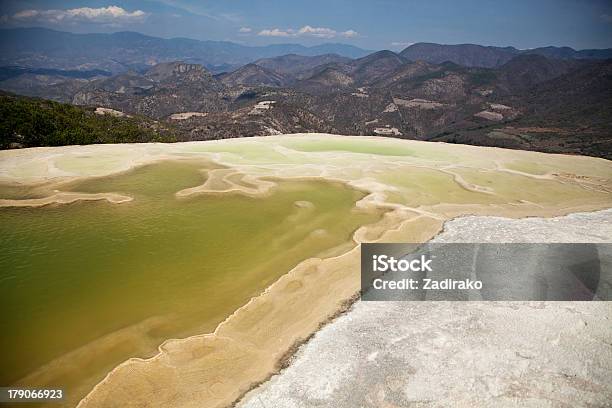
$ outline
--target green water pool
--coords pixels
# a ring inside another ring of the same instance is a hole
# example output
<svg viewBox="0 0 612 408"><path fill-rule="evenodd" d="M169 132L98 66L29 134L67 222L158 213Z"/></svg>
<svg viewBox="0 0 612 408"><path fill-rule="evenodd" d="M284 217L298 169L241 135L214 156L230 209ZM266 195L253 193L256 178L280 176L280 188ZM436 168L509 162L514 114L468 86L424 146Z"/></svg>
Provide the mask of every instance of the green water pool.
<svg viewBox="0 0 612 408"><path fill-rule="evenodd" d="M72 183L62 189L81 192L117 192L134 197L130 203L112 204L102 201L47 206L38 208L0 208L0 301L3 313L0 328L0 385L14 384L24 380L31 386L61 386L69 390L69 401L75 402L116 365L130 357L150 357L164 340L212 331L218 323L301 261L350 242L352 233L360 226L380 219L381 213L357 211L354 205L364 194L340 184L315 181L281 181L268 198L253 198L238 194L202 195L179 199L174 196L178 190L203 184L207 163L188 161L169 161L144 166L123 174ZM299 201L308 201L313 205L295 205ZM32 193L24 190L24 197Z"/></svg>

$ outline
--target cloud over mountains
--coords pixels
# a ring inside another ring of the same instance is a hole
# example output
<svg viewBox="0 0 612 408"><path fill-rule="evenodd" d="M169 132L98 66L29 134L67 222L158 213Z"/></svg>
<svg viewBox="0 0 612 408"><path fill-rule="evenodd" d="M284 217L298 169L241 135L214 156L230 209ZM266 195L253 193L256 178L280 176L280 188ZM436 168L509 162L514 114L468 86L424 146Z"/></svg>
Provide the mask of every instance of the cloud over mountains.
<svg viewBox="0 0 612 408"><path fill-rule="evenodd" d="M106 24L113 25L115 24L141 22L150 14L140 10L128 11L121 7L117 6L109 6L97 8L85 7L69 9L29 9L18 12L10 16L4 16L4 20L10 20L18 22L43 22L60 24L61 23L69 23L86 22L100 24Z"/></svg>
<svg viewBox="0 0 612 408"><path fill-rule="evenodd" d="M355 30L348 30L339 32L333 29L324 27L314 27L307 25L297 29L283 29L277 28L269 29L265 29L258 32L257 36L276 37L309 37L330 39L336 37L353 38L359 35Z"/></svg>

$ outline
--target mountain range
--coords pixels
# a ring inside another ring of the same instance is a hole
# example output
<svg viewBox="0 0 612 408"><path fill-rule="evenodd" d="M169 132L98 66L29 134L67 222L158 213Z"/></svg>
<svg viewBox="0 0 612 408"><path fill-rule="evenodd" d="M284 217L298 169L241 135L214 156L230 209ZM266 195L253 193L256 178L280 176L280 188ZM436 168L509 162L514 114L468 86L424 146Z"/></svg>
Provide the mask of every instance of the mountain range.
<svg viewBox="0 0 612 408"><path fill-rule="evenodd" d="M24 66L34 68L51 68L65 70L91 70L95 69L118 73L129 70L141 71L158 63L179 60L200 64L215 72L227 71L258 59L289 54L312 56L332 53L352 58L362 57L372 52L344 44L325 44L309 47L297 44L279 44L256 47L247 46L225 41L202 41L184 38L163 39L134 32L119 32L111 34L98 33L94 34L79 34L57 31L43 28L0 29L0 65Z"/></svg>
<svg viewBox="0 0 612 408"><path fill-rule="evenodd" d="M415 44L399 53L383 50L355 58L325 52L312 56L293 53L250 61L226 72L217 73L191 59L142 65L115 73L88 64L75 74L74 67L14 67L0 68L0 88L18 94L48 99L92 109L99 108L112 109L115 114L146 118L174 133L176 140L199 140L299 132L321 132L358 135L375 135L597 156L612 158L612 60L604 59L609 50L569 51L565 48L545 48L527 51L471 45L445 46L434 44Z"/></svg>
<svg viewBox="0 0 612 408"><path fill-rule="evenodd" d="M481 67L497 67L502 65L519 55L539 55L554 59L607 59L612 58L612 49L590 49L577 51L569 47L553 47L553 46L521 50L511 47L503 47L485 46L472 44L445 45L430 43L416 43L403 50L400 55L409 60L421 60L433 63L441 63L447 61L466 66Z"/></svg>
<svg viewBox="0 0 612 408"><path fill-rule="evenodd" d="M226 41L203 41L184 38L163 39L132 32L78 34L34 27L30 28L0 29L0 66L14 66L66 70L99 70L118 73L130 70L142 71L155 64L179 60L201 64L214 73L229 71L256 60L292 54L303 56L316 56L332 54L350 58L361 58L373 52L345 44L325 44L309 47L297 44L279 44L255 47L242 45ZM496 47L471 44L445 45L429 43L416 43L401 51L400 56L411 61L421 60L436 64L448 61L464 66L485 67L498 67L520 54L535 54L557 59L603 59L612 58L612 49L577 51L568 47L545 47L526 50L519 50L513 47Z"/></svg>

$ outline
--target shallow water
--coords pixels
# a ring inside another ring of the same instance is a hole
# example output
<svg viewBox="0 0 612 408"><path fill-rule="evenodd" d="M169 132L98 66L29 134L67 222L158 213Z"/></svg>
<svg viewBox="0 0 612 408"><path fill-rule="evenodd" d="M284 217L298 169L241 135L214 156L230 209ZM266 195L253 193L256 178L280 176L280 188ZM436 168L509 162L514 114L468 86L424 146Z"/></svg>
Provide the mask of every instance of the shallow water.
<svg viewBox="0 0 612 408"><path fill-rule="evenodd" d="M386 156L416 156L417 152L413 149L403 146L400 147L396 145L382 143L378 141L361 140L357 141L353 140L321 140L311 141L298 140L294 141L289 141L284 143L285 146L296 150L307 152L345 152L371 154Z"/></svg>
<svg viewBox="0 0 612 408"><path fill-rule="evenodd" d="M135 197L130 203L84 202L67 205L52 205L39 208L0 208L0 298L3 314L0 330L0 384L20 383L34 386L60 386L65 387L73 404L118 363L134 356L150 357L164 340L212 331L218 323L301 261L349 242L353 233L359 226L376 221L382 214L357 211L353 206L364 194L340 184L314 181L280 182L271 195L264 198L252 198L237 194L203 195L177 199L174 192L204 183L206 163L174 161L148 165L123 174L74 183L62 189L83 192L118 192ZM295 201L309 201L313 206L297 206Z"/></svg>

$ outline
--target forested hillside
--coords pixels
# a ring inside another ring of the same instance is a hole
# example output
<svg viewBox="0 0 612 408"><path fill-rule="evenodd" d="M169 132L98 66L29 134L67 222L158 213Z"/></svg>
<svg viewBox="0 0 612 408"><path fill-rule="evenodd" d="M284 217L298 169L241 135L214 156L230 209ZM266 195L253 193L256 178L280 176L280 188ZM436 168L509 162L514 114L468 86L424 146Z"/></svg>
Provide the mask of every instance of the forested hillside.
<svg viewBox="0 0 612 408"><path fill-rule="evenodd" d="M46 100L1 94L0 99L0 148L5 148L67 145L78 144L174 141L175 137L172 130L167 126L140 116L114 116L110 114L97 114L93 109L64 104Z"/></svg>

